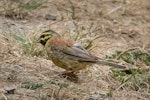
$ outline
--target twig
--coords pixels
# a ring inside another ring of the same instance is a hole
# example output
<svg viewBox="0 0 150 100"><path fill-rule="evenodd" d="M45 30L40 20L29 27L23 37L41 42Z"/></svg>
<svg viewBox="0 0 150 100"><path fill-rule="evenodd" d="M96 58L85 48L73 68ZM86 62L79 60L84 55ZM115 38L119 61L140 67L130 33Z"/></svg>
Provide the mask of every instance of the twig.
<svg viewBox="0 0 150 100"><path fill-rule="evenodd" d="M74 40L76 41L79 36L80 32L79 33L78 27L74 20L73 19L73 24L76 30L77 34L78 35L76 35Z"/></svg>
<svg viewBox="0 0 150 100"><path fill-rule="evenodd" d="M89 31L91 31L94 24L92 22L89 28L88 33L91 37L91 32Z"/></svg>
<svg viewBox="0 0 150 100"><path fill-rule="evenodd" d="M72 13L72 19L76 18L75 17L75 7L74 7L72 2L70 1L72 0L68 0L69 4L70 2Z"/></svg>
<svg viewBox="0 0 150 100"><path fill-rule="evenodd" d="M127 49L126 51L125 51L121 53L120 54L116 59L117 60L119 60L122 56L123 55L128 52L131 51L138 49L140 48L136 47L134 48Z"/></svg>
<svg viewBox="0 0 150 100"><path fill-rule="evenodd" d="M53 89L51 96L51 100L53 100L55 93L55 89Z"/></svg>
<svg viewBox="0 0 150 100"><path fill-rule="evenodd" d="M3 96L5 100L8 100L6 96L2 93L2 97Z"/></svg>
<svg viewBox="0 0 150 100"><path fill-rule="evenodd" d="M119 9L123 7L121 6L119 6L115 8L110 11L103 16L105 16L109 15L113 13Z"/></svg>

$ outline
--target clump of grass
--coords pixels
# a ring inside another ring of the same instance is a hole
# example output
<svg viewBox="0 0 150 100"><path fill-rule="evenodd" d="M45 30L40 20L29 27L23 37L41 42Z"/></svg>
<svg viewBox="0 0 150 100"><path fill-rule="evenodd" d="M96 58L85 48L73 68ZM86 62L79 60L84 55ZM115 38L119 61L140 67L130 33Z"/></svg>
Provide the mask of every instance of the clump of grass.
<svg viewBox="0 0 150 100"><path fill-rule="evenodd" d="M119 87L120 88L126 87L130 87L134 90L136 91L140 90L138 91L143 91L145 88L145 90L149 88L150 80L150 75L149 71L150 69L145 66L150 66L150 51L142 52L141 50L133 49L129 49L131 50L123 51L118 51L112 55L110 56L106 56L106 59L119 59L125 61L125 62L130 64L130 69L124 70L115 71L117 70L111 70L113 75L112 75L114 79L116 79L120 81L121 83ZM136 66L136 68L131 67L133 66Z"/></svg>
<svg viewBox="0 0 150 100"><path fill-rule="evenodd" d="M47 87L51 87L50 90L52 93L53 94L47 95L49 94L44 94L42 93L41 95L40 93L38 97L35 97L39 100L49 100L50 95L53 99L53 96L55 98L59 98L60 94L60 91L65 88L68 88L69 87L69 83L63 82L59 80L51 79L48 81L43 82L45 83L33 82L25 82L21 84L21 87L24 88L32 90L40 90L40 91L46 88ZM51 90L52 88L52 92Z"/></svg>
<svg viewBox="0 0 150 100"><path fill-rule="evenodd" d="M69 84L68 84L64 82L60 82L56 80L49 80L51 81L47 82L47 84L51 84L57 86L61 89L64 88L68 88Z"/></svg>
<svg viewBox="0 0 150 100"><path fill-rule="evenodd" d="M73 26L75 30L72 31L72 33L66 33L62 35L65 37L67 37L71 39L77 43L81 44L85 49L90 50L96 47L96 44L94 42L98 39L102 37L101 35L97 34L97 31L101 30L97 27L97 26L92 23L90 25L88 28L86 28L83 26L79 26L75 20L71 21L73 22Z"/></svg>
<svg viewBox="0 0 150 100"><path fill-rule="evenodd" d="M44 2L40 2L37 0L32 0L28 1L22 0L2 0L0 6L4 9L1 9L0 13L5 16L7 17L14 18L22 19L29 15L29 14L32 10L36 10L38 8L42 7L42 6L45 1Z"/></svg>
<svg viewBox="0 0 150 100"><path fill-rule="evenodd" d="M13 35L14 39L21 45L23 52L23 54L27 55L36 56L40 56L44 54L44 49L40 49L36 50L37 49L36 46L37 42L36 44L37 38L33 36L34 37L30 37L28 36L23 32L19 32L21 33L16 34L18 33L14 34Z"/></svg>
<svg viewBox="0 0 150 100"><path fill-rule="evenodd" d="M20 5L19 7L26 10L34 10L42 6L42 3L37 1L38 0L32 0L30 1L25 4Z"/></svg>
<svg viewBox="0 0 150 100"><path fill-rule="evenodd" d="M109 59L120 59L126 62L126 63L130 63L130 64L134 65L138 63L140 63L144 64L148 66L150 66L150 51L144 52L143 52L140 50L135 50L129 51L131 50L127 51L129 50L125 51L126 52L122 51L117 51L113 54L110 56L106 55L106 57L104 58Z"/></svg>
<svg viewBox="0 0 150 100"><path fill-rule="evenodd" d="M113 76L115 77L112 77L120 81L121 83L119 87L119 89L122 88L126 87L130 87L134 90L136 91L146 89L149 87L150 79L149 81L149 76L150 76L148 72L146 72L142 74L141 74L135 70L132 70L131 68L131 74L128 74L124 72L120 71L112 70Z"/></svg>
<svg viewBox="0 0 150 100"><path fill-rule="evenodd" d="M38 89L41 88L39 89L43 88L43 85L45 84L39 83L28 82L24 82L23 84L22 82L22 87L28 89L33 90Z"/></svg>

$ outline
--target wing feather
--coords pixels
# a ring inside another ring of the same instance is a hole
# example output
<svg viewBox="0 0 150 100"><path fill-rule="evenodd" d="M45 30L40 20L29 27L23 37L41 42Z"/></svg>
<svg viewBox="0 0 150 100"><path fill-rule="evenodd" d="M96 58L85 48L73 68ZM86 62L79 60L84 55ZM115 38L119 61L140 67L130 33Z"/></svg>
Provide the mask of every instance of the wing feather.
<svg viewBox="0 0 150 100"><path fill-rule="evenodd" d="M75 44L71 47L66 47L62 50L63 52L64 53L70 56L67 56L71 59L75 59L79 61L95 62L97 61L96 57L92 55L85 49L80 45L77 45Z"/></svg>

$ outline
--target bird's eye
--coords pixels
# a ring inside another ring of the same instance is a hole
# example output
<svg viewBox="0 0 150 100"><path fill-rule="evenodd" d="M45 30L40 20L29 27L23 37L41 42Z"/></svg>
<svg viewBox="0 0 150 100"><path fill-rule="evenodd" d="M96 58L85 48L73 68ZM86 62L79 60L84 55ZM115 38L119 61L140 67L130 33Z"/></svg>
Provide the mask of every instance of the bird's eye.
<svg viewBox="0 0 150 100"><path fill-rule="evenodd" d="M46 36L42 35L41 34L41 38L44 38Z"/></svg>

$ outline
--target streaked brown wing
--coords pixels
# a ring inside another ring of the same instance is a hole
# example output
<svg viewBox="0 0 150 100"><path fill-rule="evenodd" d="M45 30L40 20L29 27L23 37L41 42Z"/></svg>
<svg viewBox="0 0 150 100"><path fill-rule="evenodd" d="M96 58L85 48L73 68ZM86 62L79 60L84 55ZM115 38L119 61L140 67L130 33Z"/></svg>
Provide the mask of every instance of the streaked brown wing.
<svg viewBox="0 0 150 100"><path fill-rule="evenodd" d="M79 45L74 45L71 47L63 47L65 48L61 51L66 54L67 54L70 59L74 59L80 61L94 62L98 61L97 60L96 57L92 55L85 49L81 46Z"/></svg>

